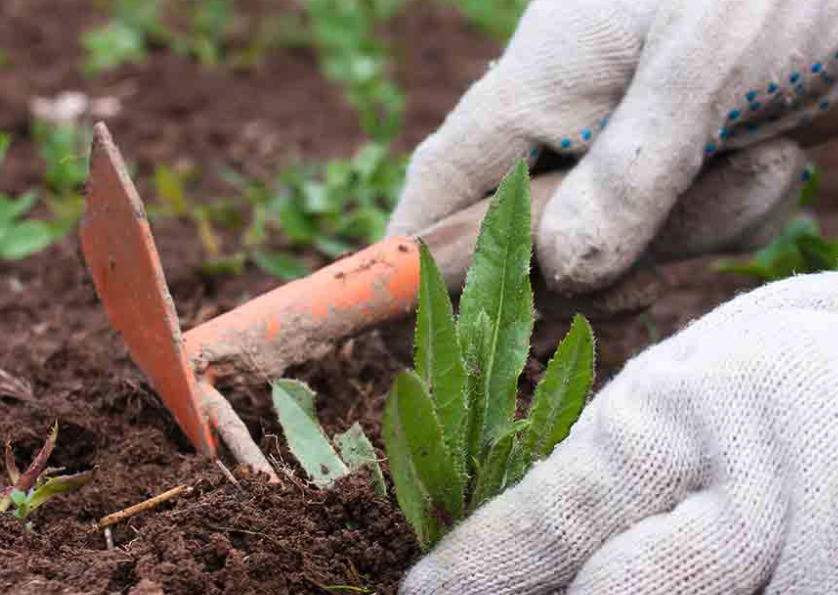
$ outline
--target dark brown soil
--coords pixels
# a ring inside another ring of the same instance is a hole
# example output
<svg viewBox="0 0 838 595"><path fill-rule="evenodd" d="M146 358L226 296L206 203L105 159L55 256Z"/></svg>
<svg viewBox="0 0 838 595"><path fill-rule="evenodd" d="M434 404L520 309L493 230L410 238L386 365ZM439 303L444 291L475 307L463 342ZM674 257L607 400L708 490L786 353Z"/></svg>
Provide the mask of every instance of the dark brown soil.
<svg viewBox="0 0 838 595"><path fill-rule="evenodd" d="M0 264L0 369L32 385L32 397L0 395L0 439L13 441L19 465L27 463L40 446L52 421L60 421L60 439L51 464L75 471L99 466L98 479L79 493L54 500L34 514L35 531L27 535L9 515L0 516L0 593L75 594L328 593L327 587L348 585L384 595L395 593L398 580L420 553L394 500L376 497L365 477L350 478L328 493L301 482L270 406L268 392L259 379L234 378L221 387L265 451L283 467L283 485L272 486L240 469L241 492L195 454L108 324L81 262L74 236L42 254L17 264ZM206 70L161 51L143 63L94 80L79 75L79 32L104 20L88 0L4 0L0 5L0 44L13 61L13 68L0 70L0 129L13 132L18 139L0 172L0 191L15 193L39 184L44 168L29 137L28 103L32 97L78 88L93 96L114 95L122 99L122 112L108 123L127 159L135 165L141 192L152 202L145 180L156 164L187 160L205 172L193 190L195 200L211 200L231 192L214 170L223 163L259 176L299 159L350 155L363 139L354 113L343 101L340 91L320 76L315 55L305 50L276 51L263 66L245 74ZM395 145L406 152L437 125L470 82L479 76L499 48L465 25L450 9L419 1L385 31L399 57L396 74L408 95L406 131ZM319 414L330 434L359 421L380 450L380 411L394 372L406 363L410 343L378 332L350 341L330 356L291 371L320 392ZM645 315L597 321L600 383L618 370L628 357L754 283L710 272L707 258L664 268L665 294ZM196 272L203 256L193 229L185 223L168 219L153 227L183 326L188 328L276 285L276 281L253 269L238 277L207 280ZM115 550L107 551L103 535L91 528L97 519L178 485L192 486L192 493L114 528ZM291 7L293 3L246 0L236 4L248 14ZM828 203L821 212L826 230L838 234L838 221ZM560 323L548 333L547 344L555 344L565 328ZM535 382L541 366L534 360L525 380Z"/></svg>

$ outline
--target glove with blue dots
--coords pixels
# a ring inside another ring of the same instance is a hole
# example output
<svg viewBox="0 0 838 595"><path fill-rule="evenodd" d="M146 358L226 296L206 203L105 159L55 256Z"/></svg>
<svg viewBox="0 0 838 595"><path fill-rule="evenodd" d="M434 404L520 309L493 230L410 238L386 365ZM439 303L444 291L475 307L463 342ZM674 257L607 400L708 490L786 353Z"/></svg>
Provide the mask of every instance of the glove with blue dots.
<svg viewBox="0 0 838 595"><path fill-rule="evenodd" d="M486 196L519 157L534 158L541 147L580 158L546 207L535 241L540 268L552 290L575 294L605 287L623 275L650 248L676 245L687 252L742 247L735 242L723 245L689 235L692 229L727 228L749 246L778 228L794 200L806 162L801 149L782 135L817 124L838 100L838 1L820 0L532 0L502 58L467 92L439 129L419 146L409 165L406 183L387 233L413 234Z"/></svg>

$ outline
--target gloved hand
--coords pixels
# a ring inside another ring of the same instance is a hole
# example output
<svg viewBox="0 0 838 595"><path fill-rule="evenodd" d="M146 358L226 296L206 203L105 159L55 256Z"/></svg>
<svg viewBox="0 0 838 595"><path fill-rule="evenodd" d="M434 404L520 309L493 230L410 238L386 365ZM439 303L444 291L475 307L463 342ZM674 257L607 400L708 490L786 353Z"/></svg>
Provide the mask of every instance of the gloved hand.
<svg viewBox="0 0 838 595"><path fill-rule="evenodd" d="M838 588L838 352L838 273L822 273L780 281L733 299L671 338L640 354L594 398L565 441L519 483L479 509L411 570L402 586L401 595L495 595L561 593L568 595L810 595L835 593Z"/></svg>
<svg viewBox="0 0 838 595"><path fill-rule="evenodd" d="M548 206L535 239L540 268L551 289L571 294L606 287L631 267L663 228L679 198L701 205L708 193L718 198L710 208L694 208L689 220L674 226L684 244L692 242L689 229L733 225L742 236L766 235L753 230L775 228L797 194L792 182L800 176L804 160L799 150L777 139L780 134L800 128L838 103L838 1L804 0L532 0L502 58L465 95L438 131L419 145L409 166L406 184L387 233L413 234L490 192L515 161L544 146L581 157ZM696 179L709 157L739 148L738 165L723 161L722 184L708 187ZM755 180L746 193L738 187L746 177ZM786 177L777 183L777 163Z"/></svg>

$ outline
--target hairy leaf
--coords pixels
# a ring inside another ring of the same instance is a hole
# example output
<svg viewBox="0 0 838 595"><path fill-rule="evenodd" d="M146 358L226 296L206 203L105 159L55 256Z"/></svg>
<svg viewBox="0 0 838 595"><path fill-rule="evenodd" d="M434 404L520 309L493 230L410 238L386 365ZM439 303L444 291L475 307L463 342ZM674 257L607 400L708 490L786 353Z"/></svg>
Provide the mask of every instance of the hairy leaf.
<svg viewBox="0 0 838 595"><path fill-rule="evenodd" d="M491 336L488 353L484 362L487 400L483 415L482 438L485 442L497 440L510 430L515 408L517 382L529 352L529 340L533 325L533 306L530 280L531 242L530 218L531 214L529 178L526 163L521 159L517 165L502 181L483 221L475 250L473 264L469 271L460 304L460 334L468 334L468 328L476 323L481 311L485 311L491 322Z"/></svg>
<svg viewBox="0 0 838 595"><path fill-rule="evenodd" d="M440 518L433 514L430 497L417 472L401 420L400 395L406 390L410 390L409 381L400 381L402 375L398 375L386 403L382 423L382 432L398 503L417 536L420 546L427 549L437 541L442 533Z"/></svg>
<svg viewBox="0 0 838 595"><path fill-rule="evenodd" d="M486 376L486 362L490 348L490 343L492 336L492 325L485 312L481 310L474 322L465 327L461 326L461 339L463 344L465 365L467 373L466 382L466 394L468 409L466 440L468 462L476 463L478 467L482 462L484 448L488 443L483 432L484 417L488 404L488 398Z"/></svg>
<svg viewBox="0 0 838 595"><path fill-rule="evenodd" d="M377 460L375 450L357 421L349 430L334 437L340 451L341 457L352 472L366 466L370 468L376 493L382 496L387 496L387 491L383 474Z"/></svg>
<svg viewBox="0 0 838 595"><path fill-rule="evenodd" d="M457 465L461 473L465 466L464 434L467 411L465 392L465 370L458 340L450 298L441 273L426 245L420 244L421 270L415 341L416 346L415 361L416 371L430 389L436 405L437 414L442 425L446 443L451 453L455 455Z"/></svg>
<svg viewBox="0 0 838 595"><path fill-rule="evenodd" d="M434 404L421 378L412 372L403 372L397 378L388 401L399 416L391 421L397 422L406 443L410 462L430 500L431 512L447 529L464 514L464 490L463 481L452 455L443 439L443 430L435 410Z"/></svg>
<svg viewBox="0 0 838 595"><path fill-rule="evenodd" d="M348 473L348 469L338 456L314 416L314 393L302 383L290 380L274 381L272 388L273 402L289 448L314 483L327 488L335 481Z"/></svg>
<svg viewBox="0 0 838 595"><path fill-rule="evenodd" d="M515 442L515 431L510 431L498 440L494 442L488 453L485 464L481 467L469 505L472 511L502 491L504 487L511 453Z"/></svg>
<svg viewBox="0 0 838 595"><path fill-rule="evenodd" d="M576 315L569 331L549 363L544 376L536 389L528 418L530 422L523 435L521 442L521 462L526 469L533 460L547 456L559 442L565 438L582 411L593 382L595 353L593 332L587 320L582 315Z"/></svg>

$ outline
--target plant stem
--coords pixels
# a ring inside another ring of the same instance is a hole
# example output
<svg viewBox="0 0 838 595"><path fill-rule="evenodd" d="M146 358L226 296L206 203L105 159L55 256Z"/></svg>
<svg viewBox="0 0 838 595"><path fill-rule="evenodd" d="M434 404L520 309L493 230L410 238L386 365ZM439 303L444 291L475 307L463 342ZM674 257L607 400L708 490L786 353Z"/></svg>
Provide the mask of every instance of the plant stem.
<svg viewBox="0 0 838 595"><path fill-rule="evenodd" d="M215 420L219 434L238 462L252 467L255 471L267 474L271 483L276 483L280 481L275 471L251 436L246 426L226 399L212 386L204 380L200 385L206 410Z"/></svg>

